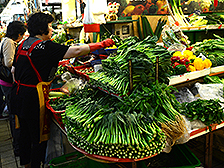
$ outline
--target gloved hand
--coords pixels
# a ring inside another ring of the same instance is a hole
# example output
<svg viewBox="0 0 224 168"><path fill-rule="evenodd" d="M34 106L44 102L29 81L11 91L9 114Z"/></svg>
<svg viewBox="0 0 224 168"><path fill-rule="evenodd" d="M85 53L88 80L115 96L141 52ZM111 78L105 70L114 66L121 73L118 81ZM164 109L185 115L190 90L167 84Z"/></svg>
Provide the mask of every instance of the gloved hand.
<svg viewBox="0 0 224 168"><path fill-rule="evenodd" d="M98 49L109 47L111 47L116 44L114 42L112 39L105 39L107 40L102 40L104 41L96 43L92 43L88 44L90 48L90 52L94 51Z"/></svg>

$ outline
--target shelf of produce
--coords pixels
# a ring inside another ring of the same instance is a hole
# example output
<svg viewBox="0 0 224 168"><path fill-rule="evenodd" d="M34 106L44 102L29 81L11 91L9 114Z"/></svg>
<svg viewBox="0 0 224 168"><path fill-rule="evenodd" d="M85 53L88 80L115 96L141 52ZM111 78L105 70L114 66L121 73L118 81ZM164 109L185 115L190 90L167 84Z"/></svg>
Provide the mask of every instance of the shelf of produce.
<svg viewBox="0 0 224 168"><path fill-rule="evenodd" d="M201 128L192 130L190 133L190 139L193 139L208 133L210 132L208 127L204 127L206 128ZM224 120L223 122L219 124L215 124L211 125L212 131L219 129L224 127Z"/></svg>
<svg viewBox="0 0 224 168"><path fill-rule="evenodd" d="M169 85L174 85L187 82L188 81L189 81L200 78L201 77L203 77L210 74L210 70L211 72L210 68L206 69L200 71L196 71L188 73L186 73L182 75L171 76L169 80Z"/></svg>
<svg viewBox="0 0 224 168"><path fill-rule="evenodd" d="M134 162L141 161L147 159L148 159L157 155L157 154L150 156L138 159L131 159L125 158L127 159L121 158L111 157L96 155L87 153L87 152L82 149L79 148L73 145L69 139L68 140L69 144L76 150L85 155L91 159L96 160L102 162L124 162L122 163L129 162ZM62 128L61 126L53 116L52 120L59 128L63 134L67 136L66 128Z"/></svg>
<svg viewBox="0 0 224 168"><path fill-rule="evenodd" d="M195 26L183 27L179 27L182 29L180 30L187 31L199 31L203 30L201 31L208 30L213 30L220 29L224 29L224 25L216 24L218 25L209 25Z"/></svg>

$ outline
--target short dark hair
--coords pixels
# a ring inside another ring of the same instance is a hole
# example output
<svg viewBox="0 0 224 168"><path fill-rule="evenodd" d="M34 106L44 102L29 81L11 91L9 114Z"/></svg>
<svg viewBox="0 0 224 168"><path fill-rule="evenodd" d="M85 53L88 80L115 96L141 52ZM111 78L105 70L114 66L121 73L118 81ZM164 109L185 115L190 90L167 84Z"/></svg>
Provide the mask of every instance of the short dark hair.
<svg viewBox="0 0 224 168"><path fill-rule="evenodd" d="M25 24L19 21L13 21L9 23L7 27L6 34L5 36L10 38L14 40L17 40L19 36L19 35L23 35L26 31L26 26L24 25Z"/></svg>
<svg viewBox="0 0 224 168"><path fill-rule="evenodd" d="M48 26L49 23L53 22L54 18L52 15L41 12L39 12L37 13L31 14L28 20L28 31L31 37L33 37L37 35L43 35L43 34L47 35L49 33Z"/></svg>

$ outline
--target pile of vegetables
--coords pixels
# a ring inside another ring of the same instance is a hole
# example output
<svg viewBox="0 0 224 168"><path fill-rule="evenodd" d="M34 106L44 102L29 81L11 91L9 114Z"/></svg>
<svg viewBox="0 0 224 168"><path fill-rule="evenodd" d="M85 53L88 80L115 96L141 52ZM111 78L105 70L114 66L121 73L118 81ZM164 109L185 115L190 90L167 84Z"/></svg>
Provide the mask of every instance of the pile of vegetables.
<svg viewBox="0 0 224 168"><path fill-rule="evenodd" d="M110 92L110 93L114 93L120 95L124 95L128 93L130 87L129 82L129 60L131 60L132 64L133 85L134 89L139 83L151 83L155 82L156 70L156 57L159 56L159 81L161 82L168 83L171 70L170 64L171 64L170 60L171 56L169 52L163 47L156 44L158 38L155 36L151 37L151 36L146 37L142 42L138 37L134 36L123 40L122 45L118 46L117 55L113 57L108 57L107 59L101 60L103 68L95 73L88 74L90 79L90 84L95 85L101 88Z"/></svg>
<svg viewBox="0 0 224 168"><path fill-rule="evenodd" d="M192 51L198 56L201 53L209 59L212 63L212 67L214 67L224 65L224 59L223 55L224 51L224 38L223 38L219 36L214 34L214 37L216 37L216 39L210 39L208 40L206 39L201 42L196 42L196 43L192 45L194 47Z"/></svg>
<svg viewBox="0 0 224 168"><path fill-rule="evenodd" d="M185 35L184 34L180 28L181 27L175 26L175 25L171 27L171 26L166 25L163 27L162 34L162 39L164 46L168 48L173 45L176 44L182 44L186 46L187 47L189 47L190 41L189 41L187 36Z"/></svg>
<svg viewBox="0 0 224 168"><path fill-rule="evenodd" d="M200 120L211 129L211 124L219 124L223 121L224 117L223 108L221 104L220 105L221 101L218 99L212 99L208 100L202 99L197 99L196 101L190 102L182 103L183 111L182 113L192 121L193 120Z"/></svg>
<svg viewBox="0 0 224 168"><path fill-rule="evenodd" d="M160 153L164 149L166 141L166 137L155 121L140 111L130 106L119 99L113 96L107 94L101 91L88 88L85 88L88 96L80 97L80 100L73 105L67 106L63 118L67 132L68 139L76 146L91 154L113 157L122 158L137 159L154 155Z"/></svg>
<svg viewBox="0 0 224 168"><path fill-rule="evenodd" d="M183 74L187 72L199 71L204 69L209 68L212 66L212 62L207 58L203 59L199 57L196 57L193 52L189 50L185 50L183 53L179 51L174 52L172 57L171 58L171 65L173 68L174 75L178 75Z"/></svg>
<svg viewBox="0 0 224 168"><path fill-rule="evenodd" d="M179 104L172 93L175 89L172 87L165 84L159 84L159 82L147 85L139 85L130 95L122 98L112 96L100 90L92 88L90 85L86 85L83 89L78 90L74 96L78 95L74 104L67 106L63 118L63 122L65 125L67 132L68 139L76 146L91 154L121 158L138 159L158 154L164 149L166 143L167 137L172 141L172 145L174 144L176 139L180 138L186 130L183 120L178 110Z"/></svg>
<svg viewBox="0 0 224 168"><path fill-rule="evenodd" d="M141 40L142 40L148 36L157 36L158 40L160 38L164 25L166 25L167 20L165 19L160 18L157 23L157 25L154 31L152 29L151 25L148 20L146 16L142 15L144 16L140 16L140 18L138 20L139 27L140 27L140 23L139 23L141 20L142 24L143 31L142 33L140 28L139 31L139 36Z"/></svg>
<svg viewBox="0 0 224 168"><path fill-rule="evenodd" d="M68 39L67 39L65 30L63 29L61 29L57 31L54 31L54 33L51 39L53 42L61 44L65 43Z"/></svg>

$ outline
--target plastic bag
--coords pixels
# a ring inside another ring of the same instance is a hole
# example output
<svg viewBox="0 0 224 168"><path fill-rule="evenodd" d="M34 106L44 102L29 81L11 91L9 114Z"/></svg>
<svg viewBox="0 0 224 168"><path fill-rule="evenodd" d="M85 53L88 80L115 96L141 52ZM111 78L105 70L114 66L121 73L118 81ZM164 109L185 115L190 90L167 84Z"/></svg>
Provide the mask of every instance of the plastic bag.
<svg viewBox="0 0 224 168"><path fill-rule="evenodd" d="M70 72L66 72L61 75L61 79L65 82L66 82L72 78L72 76Z"/></svg>
<svg viewBox="0 0 224 168"><path fill-rule="evenodd" d="M197 99L199 98L197 97L195 97L191 91L186 87L182 87L184 88L179 89L177 93L176 91L174 94L178 102L182 103L187 102L191 102L196 100Z"/></svg>
<svg viewBox="0 0 224 168"><path fill-rule="evenodd" d="M105 0L92 0L92 6L93 4L92 9L92 11L94 15L99 15L106 14L108 11L107 5L107 1Z"/></svg>
<svg viewBox="0 0 224 168"><path fill-rule="evenodd" d="M191 124L189 120L184 116L182 115L183 122L185 123L186 130L184 134L178 139L176 140L175 144L183 144L189 141L190 137L190 133L189 133L191 129Z"/></svg>
<svg viewBox="0 0 224 168"><path fill-rule="evenodd" d="M223 84L205 84L195 83L195 88L197 89L198 93L201 98L209 100L210 99L218 99L222 102L224 101L223 96Z"/></svg>
<svg viewBox="0 0 224 168"><path fill-rule="evenodd" d="M72 78L66 82L60 89L61 91L67 94L71 94L75 92L74 91L78 89L80 86L82 82L80 79L74 78Z"/></svg>
<svg viewBox="0 0 224 168"><path fill-rule="evenodd" d="M92 4L92 1L90 0L86 0L86 6L84 11L84 15L83 22L85 24L91 24L95 23L94 16L93 18L93 13L91 9L93 8L91 8Z"/></svg>
<svg viewBox="0 0 224 168"><path fill-rule="evenodd" d="M186 46L182 44L178 43L175 43L171 45L167 50L170 52L172 52L179 51L183 53L186 49Z"/></svg>
<svg viewBox="0 0 224 168"><path fill-rule="evenodd" d="M191 130L202 128L205 128L207 126L200 120L192 120L194 121L190 121L191 125Z"/></svg>

